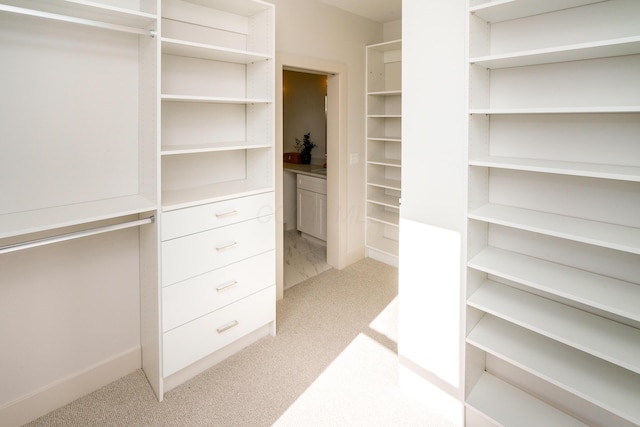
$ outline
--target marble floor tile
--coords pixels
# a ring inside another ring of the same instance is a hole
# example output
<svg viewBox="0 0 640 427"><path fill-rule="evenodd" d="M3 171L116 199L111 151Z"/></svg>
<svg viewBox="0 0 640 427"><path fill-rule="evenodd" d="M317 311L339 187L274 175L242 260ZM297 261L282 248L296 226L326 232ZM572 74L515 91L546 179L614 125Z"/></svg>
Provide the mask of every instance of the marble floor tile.
<svg viewBox="0 0 640 427"><path fill-rule="evenodd" d="M296 229L285 232L284 241L284 289L287 289L305 280L331 268L326 261L326 247L304 239Z"/></svg>

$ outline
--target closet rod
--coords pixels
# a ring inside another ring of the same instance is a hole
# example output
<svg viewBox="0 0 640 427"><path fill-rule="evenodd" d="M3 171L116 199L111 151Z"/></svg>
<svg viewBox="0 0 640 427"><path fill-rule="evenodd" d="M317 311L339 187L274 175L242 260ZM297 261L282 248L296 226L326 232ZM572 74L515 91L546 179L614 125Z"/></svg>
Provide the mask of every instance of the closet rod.
<svg viewBox="0 0 640 427"><path fill-rule="evenodd" d="M7 5L0 5L0 11L9 12L24 15L43 18L60 21L78 24L123 32L153 36L154 32L151 30L126 26L81 18L57 14Z"/></svg>
<svg viewBox="0 0 640 427"><path fill-rule="evenodd" d="M154 216L149 216L151 217L136 220L84 230L28 241L4 246L0 247L0 254L12 252L65 241L83 237L139 226L152 223L156 220Z"/></svg>

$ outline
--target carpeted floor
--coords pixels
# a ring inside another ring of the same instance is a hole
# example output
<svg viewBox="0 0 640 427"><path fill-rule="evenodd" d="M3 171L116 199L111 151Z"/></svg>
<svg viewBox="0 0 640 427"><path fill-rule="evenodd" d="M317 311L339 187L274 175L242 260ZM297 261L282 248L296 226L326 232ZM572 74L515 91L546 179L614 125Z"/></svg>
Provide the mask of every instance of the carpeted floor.
<svg viewBox="0 0 640 427"><path fill-rule="evenodd" d="M370 259L365 259L340 271L332 269L288 289L277 307L277 336L265 338L166 394L163 403L156 400L142 372L138 371L34 421L29 426L331 426L452 426L446 420L404 395L397 385L396 321L397 269Z"/></svg>

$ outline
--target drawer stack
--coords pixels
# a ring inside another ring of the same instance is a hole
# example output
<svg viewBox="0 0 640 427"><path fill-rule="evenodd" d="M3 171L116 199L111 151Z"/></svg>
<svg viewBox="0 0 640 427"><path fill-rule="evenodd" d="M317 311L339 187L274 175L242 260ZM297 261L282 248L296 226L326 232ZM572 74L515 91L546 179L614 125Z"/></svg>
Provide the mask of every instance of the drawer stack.
<svg viewBox="0 0 640 427"><path fill-rule="evenodd" d="M162 313L163 343L163 376L166 377L220 349L247 334L275 320L275 262L274 201L273 192L265 193L172 211L163 215L162 232Z"/></svg>

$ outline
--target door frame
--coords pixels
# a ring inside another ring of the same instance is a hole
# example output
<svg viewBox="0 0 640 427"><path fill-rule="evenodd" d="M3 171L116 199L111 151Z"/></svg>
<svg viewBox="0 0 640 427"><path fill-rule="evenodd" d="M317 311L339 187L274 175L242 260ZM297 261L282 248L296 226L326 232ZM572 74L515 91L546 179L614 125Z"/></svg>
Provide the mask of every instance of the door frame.
<svg viewBox="0 0 640 427"><path fill-rule="evenodd" d="M327 78L327 254L327 263L338 270L346 266L348 225L346 213L341 211L347 207L347 160L346 125L347 85L346 66L340 63L302 56L282 53L277 53L276 58L275 112L276 134L275 164L276 226L276 283L277 299L283 298L284 290L284 228L283 219L284 215L283 200L283 101L282 96L283 90L282 76L285 69L306 72L326 74Z"/></svg>

